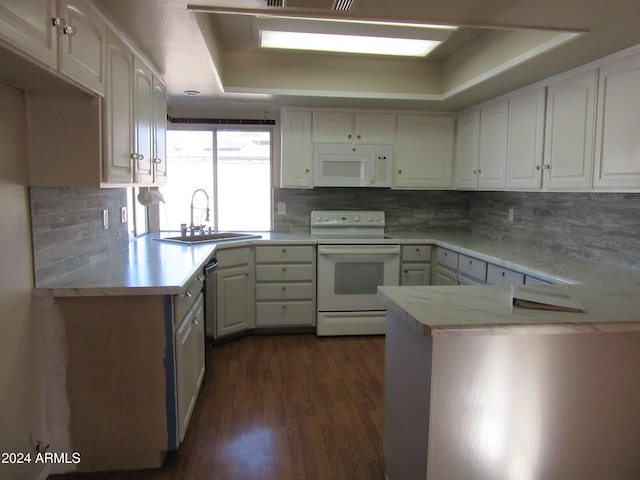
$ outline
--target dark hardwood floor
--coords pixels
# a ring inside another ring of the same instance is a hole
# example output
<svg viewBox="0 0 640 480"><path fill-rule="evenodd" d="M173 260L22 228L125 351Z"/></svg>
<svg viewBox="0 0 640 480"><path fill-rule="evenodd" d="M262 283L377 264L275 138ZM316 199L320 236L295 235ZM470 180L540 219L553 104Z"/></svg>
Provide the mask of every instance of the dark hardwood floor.
<svg viewBox="0 0 640 480"><path fill-rule="evenodd" d="M211 348L208 357L208 370L184 441L179 451L170 453L161 469L132 472L121 472L80 475L50 476L59 480L166 480L171 479L272 480L381 480L385 478L382 447L384 336L342 337L317 337L313 335L275 335L271 336L251 336Z"/></svg>

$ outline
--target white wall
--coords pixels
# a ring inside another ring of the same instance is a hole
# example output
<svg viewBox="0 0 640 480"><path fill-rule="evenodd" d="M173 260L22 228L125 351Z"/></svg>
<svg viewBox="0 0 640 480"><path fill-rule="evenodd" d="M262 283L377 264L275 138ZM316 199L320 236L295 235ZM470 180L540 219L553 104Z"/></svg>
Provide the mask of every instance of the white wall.
<svg viewBox="0 0 640 480"><path fill-rule="evenodd" d="M33 282L28 194L27 189L27 134L25 102L22 91L0 84L0 103L3 113L0 117L0 331L0 452L31 452L34 457L34 440L43 439L43 398L38 364L39 352L37 337L38 333L32 318L32 288ZM17 480L36 478L44 465L32 464L14 465L0 463L0 478L9 478Z"/></svg>

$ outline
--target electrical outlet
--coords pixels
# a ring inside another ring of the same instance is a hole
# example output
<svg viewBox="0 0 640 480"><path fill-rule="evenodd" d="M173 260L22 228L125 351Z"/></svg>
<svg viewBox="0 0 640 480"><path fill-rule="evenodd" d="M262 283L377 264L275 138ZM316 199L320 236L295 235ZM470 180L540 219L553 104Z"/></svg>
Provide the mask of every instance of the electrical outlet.
<svg viewBox="0 0 640 480"><path fill-rule="evenodd" d="M103 229L108 229L109 225L109 218L108 211L109 210L105 209L101 211L103 212L102 213Z"/></svg>
<svg viewBox="0 0 640 480"><path fill-rule="evenodd" d="M514 220L514 209L512 208L511 207L508 211L508 218L509 222L513 222Z"/></svg>
<svg viewBox="0 0 640 480"><path fill-rule="evenodd" d="M277 205L277 214L280 215L286 215L286 203L284 202L278 202Z"/></svg>
<svg viewBox="0 0 640 480"><path fill-rule="evenodd" d="M127 223L128 219L128 216L127 207L123 206L124 207L120 207L120 221L122 224Z"/></svg>

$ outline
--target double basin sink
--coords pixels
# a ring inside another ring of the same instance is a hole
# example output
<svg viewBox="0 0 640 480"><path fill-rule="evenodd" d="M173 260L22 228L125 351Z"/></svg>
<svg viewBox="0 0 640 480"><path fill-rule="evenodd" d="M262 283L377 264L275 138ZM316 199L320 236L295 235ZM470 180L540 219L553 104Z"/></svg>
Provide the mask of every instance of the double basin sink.
<svg viewBox="0 0 640 480"><path fill-rule="evenodd" d="M157 238L156 240L166 242L184 244L217 243L231 241L261 238L261 235L232 232L219 232L215 233L202 234L188 235L182 235L178 236Z"/></svg>

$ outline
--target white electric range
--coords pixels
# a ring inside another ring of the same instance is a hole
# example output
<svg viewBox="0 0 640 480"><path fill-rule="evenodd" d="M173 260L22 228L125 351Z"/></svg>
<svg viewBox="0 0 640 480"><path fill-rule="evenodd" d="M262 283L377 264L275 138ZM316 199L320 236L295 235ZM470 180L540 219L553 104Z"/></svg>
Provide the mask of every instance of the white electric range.
<svg viewBox="0 0 640 480"><path fill-rule="evenodd" d="M386 311L377 296L378 285L399 285L400 265L400 248L398 240L384 234L385 214L381 211L312 211L311 216L311 234L318 239L317 273L317 334L322 336L327 335L361 335L384 334L386 325Z"/></svg>

